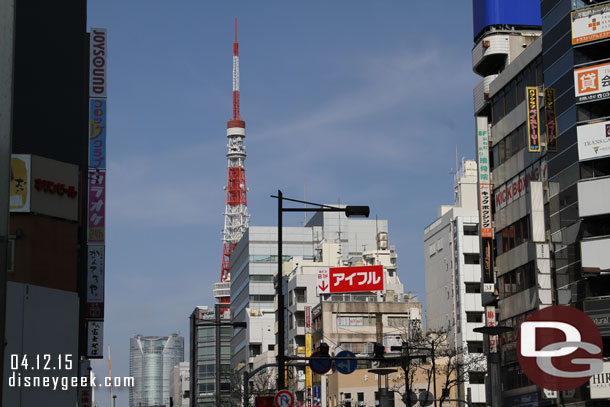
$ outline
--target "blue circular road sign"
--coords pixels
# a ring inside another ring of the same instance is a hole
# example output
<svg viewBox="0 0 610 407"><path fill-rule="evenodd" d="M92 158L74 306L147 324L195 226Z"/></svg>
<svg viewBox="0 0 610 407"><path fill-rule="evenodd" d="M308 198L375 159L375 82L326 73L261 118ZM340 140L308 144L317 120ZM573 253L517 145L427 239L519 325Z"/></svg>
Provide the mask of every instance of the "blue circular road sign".
<svg viewBox="0 0 610 407"><path fill-rule="evenodd" d="M332 364L332 360L326 360L310 359L309 362L310 368L316 373L320 374L324 374L330 370ZM314 352L310 357L315 358L321 356L320 352Z"/></svg>
<svg viewBox="0 0 610 407"><path fill-rule="evenodd" d="M339 373L346 374L350 374L356 370L357 364L357 360L335 360L335 367ZM346 357L355 357L355 354L349 351L342 351L336 355L337 358Z"/></svg>

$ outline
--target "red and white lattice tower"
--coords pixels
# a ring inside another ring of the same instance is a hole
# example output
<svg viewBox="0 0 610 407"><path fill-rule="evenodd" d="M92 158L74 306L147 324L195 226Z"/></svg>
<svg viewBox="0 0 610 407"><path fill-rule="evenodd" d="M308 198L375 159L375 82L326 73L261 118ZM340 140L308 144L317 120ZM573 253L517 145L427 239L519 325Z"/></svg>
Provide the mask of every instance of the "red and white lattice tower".
<svg viewBox="0 0 610 407"><path fill-rule="evenodd" d="M227 124L228 150L227 154L228 164L228 171L226 191L226 207L224 215L225 219L223 234L223 246L221 276L220 283L215 283L214 294L220 303L230 303L230 256L248 226L249 215L247 209L247 193L244 164L246 153L243 141L245 137L245 122L240 118L239 105L239 63L237 33L237 19L235 25L235 41L233 45L233 115Z"/></svg>

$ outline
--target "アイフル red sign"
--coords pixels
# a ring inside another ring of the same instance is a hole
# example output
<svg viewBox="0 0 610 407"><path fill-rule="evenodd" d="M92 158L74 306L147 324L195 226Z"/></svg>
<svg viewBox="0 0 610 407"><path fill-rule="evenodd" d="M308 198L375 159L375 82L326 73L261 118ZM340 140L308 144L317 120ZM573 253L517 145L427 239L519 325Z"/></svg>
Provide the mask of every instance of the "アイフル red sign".
<svg viewBox="0 0 610 407"><path fill-rule="evenodd" d="M383 266L378 265L374 266L345 267L329 268L328 273L318 272L318 293L335 293L356 292L379 291L384 289L383 278Z"/></svg>

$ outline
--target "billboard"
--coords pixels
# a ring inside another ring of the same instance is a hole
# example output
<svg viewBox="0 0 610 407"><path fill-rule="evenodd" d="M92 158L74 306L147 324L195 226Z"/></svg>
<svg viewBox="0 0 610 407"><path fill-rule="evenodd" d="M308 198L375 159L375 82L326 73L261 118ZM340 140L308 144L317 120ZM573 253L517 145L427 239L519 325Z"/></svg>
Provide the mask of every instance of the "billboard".
<svg viewBox="0 0 610 407"><path fill-rule="evenodd" d="M610 37L610 4L603 5L571 12L572 44L580 44Z"/></svg>
<svg viewBox="0 0 610 407"><path fill-rule="evenodd" d="M328 271L322 269L318 273L318 293L341 293L356 292L379 291L384 289L383 280L383 266L377 265L375 266L343 267L329 268Z"/></svg>
<svg viewBox="0 0 610 407"><path fill-rule="evenodd" d="M30 212L30 198L31 190L30 186L31 180L31 156L23 154L11 154L11 161L10 198L9 202L10 212Z"/></svg>
<svg viewBox="0 0 610 407"><path fill-rule="evenodd" d="M481 237L481 255L482 265L481 270L483 278L483 293L493 293L495 290L495 281L493 269L493 259L492 238L485 238Z"/></svg>
<svg viewBox="0 0 610 407"><path fill-rule="evenodd" d="M105 240L105 210L106 174L105 170L92 170L90 169L88 173L89 182L88 183L88 200L87 243L95 243L104 244Z"/></svg>
<svg viewBox="0 0 610 407"><path fill-rule="evenodd" d="M103 358L103 321L97 321L87 320L87 352L86 357L91 359L96 358Z"/></svg>
<svg viewBox="0 0 610 407"><path fill-rule="evenodd" d="M545 88L545 115L547 142L547 152L558 152L558 147L557 137L558 135L555 102L556 98L554 88Z"/></svg>
<svg viewBox="0 0 610 407"><path fill-rule="evenodd" d="M488 125L486 117L476 117L477 137L477 163L479 191L479 208L480 220L481 236L491 238L493 234L492 228L491 209L491 193L490 178L489 155L489 136L487 127Z"/></svg>
<svg viewBox="0 0 610 407"><path fill-rule="evenodd" d="M538 87L526 87L527 115L527 125L528 147L528 151L533 152L537 152L541 151L540 139L539 116L538 93Z"/></svg>
<svg viewBox="0 0 610 407"><path fill-rule="evenodd" d="M527 26L542 26L541 22L540 3L535 0L513 0L509 1L501 0L473 0L473 35L475 39L485 27L496 25Z"/></svg>
<svg viewBox="0 0 610 407"><path fill-rule="evenodd" d="M610 97L610 63L606 63L583 68L574 69L575 94L577 103L589 102L590 101L606 99Z"/></svg>
<svg viewBox="0 0 610 407"><path fill-rule="evenodd" d="M90 106L89 113L89 168L106 169L106 99L92 98L89 101Z"/></svg>
<svg viewBox="0 0 610 407"><path fill-rule="evenodd" d="M87 304L86 317L91 318L103 318L104 306L104 287L105 265L105 247L102 245L88 245L87 252L87 285L86 302Z"/></svg>
<svg viewBox="0 0 610 407"><path fill-rule="evenodd" d="M601 122L582 126L577 126L577 138L579 161L587 160L610 156L610 121Z"/></svg>
<svg viewBox="0 0 610 407"><path fill-rule="evenodd" d="M104 28L90 28L90 59L89 96L92 98L105 98L107 95L107 84L106 80L107 72L107 30Z"/></svg>
<svg viewBox="0 0 610 407"><path fill-rule="evenodd" d="M546 181L548 177L547 164L546 159L542 159L535 162L519 174L504 184L498 187L494 191L494 197L495 211L497 212L520 197L525 195L529 190L529 184L533 181Z"/></svg>

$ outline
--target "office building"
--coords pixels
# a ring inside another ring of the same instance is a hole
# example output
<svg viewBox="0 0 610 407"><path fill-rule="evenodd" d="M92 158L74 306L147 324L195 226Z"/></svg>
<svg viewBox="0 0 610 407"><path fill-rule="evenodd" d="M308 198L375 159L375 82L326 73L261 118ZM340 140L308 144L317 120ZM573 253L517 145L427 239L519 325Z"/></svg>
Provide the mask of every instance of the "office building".
<svg viewBox="0 0 610 407"><path fill-rule="evenodd" d="M481 275L478 232L479 228L479 216L477 202L477 166L475 161L463 161L460 169L455 177L454 189L455 201L453 206L441 206L437 219L424 229L424 250L426 277L426 328L433 330L447 330L448 345L462 355L472 354L480 358L483 351L483 335L472 330L482 325L484 309L481 303ZM485 405L485 389L481 379L485 373L485 369L482 365L479 370L466 376L464 382L457 387L457 396L463 399L469 390L474 405Z"/></svg>
<svg viewBox="0 0 610 407"><path fill-rule="evenodd" d="M103 358L104 280L104 211L100 207L96 214L95 243L88 232L93 232L89 220L89 168L95 168L95 180L103 182L104 162L93 163L90 159L89 92L89 75L90 39L105 47L106 35L96 36L87 32L87 2L69 1L56 3L35 0L27 2L9 1L0 3L1 24L3 31L0 58L2 76L0 83L1 150L3 155L0 161L7 166L1 177L10 181L9 207L0 210L3 231L0 237L2 258L8 253L6 277L2 269L2 286L6 281L6 308L2 309L3 339L5 337L2 405L20 406L39 405L75 405L77 401L91 402L92 389L71 387L63 392L45 388L28 388L5 386L11 373L8 368L11 354L28 355L70 355L73 367L55 366L69 376L88 375L89 359ZM99 56L99 73L105 72L106 60L104 54ZM41 47L41 41L51 33L54 40ZM52 372L39 371L32 376L53 376ZM97 110L105 116L105 92L104 106ZM97 284L90 284L93 277L97 279ZM105 195L99 199L104 204Z"/></svg>
<svg viewBox="0 0 610 407"><path fill-rule="evenodd" d="M210 309L206 306L197 306L190 316L190 342L189 346L190 356L190 407L212 407L216 405L215 394L220 391L222 405L231 406L233 401L231 397L233 390L232 385L237 386L236 377L230 369L231 349L231 340L233 333L233 327L229 326L215 327L215 311ZM229 310L221 314L221 322L231 322ZM216 359L218 350L220 350L220 373L216 373ZM220 345L216 343L216 329L220 329ZM216 374L220 374L220 390L216 388Z"/></svg>
<svg viewBox="0 0 610 407"><path fill-rule="evenodd" d="M137 335L130 339L130 353L129 376L134 378L135 385L129 389L129 407L146 407L169 406L170 396L170 384L173 368L184 361L184 338L175 333L168 336L149 336Z"/></svg>
<svg viewBox="0 0 610 407"><path fill-rule="evenodd" d="M311 315L313 308L319 305L320 301L358 298L363 301L367 300L373 302L393 301L403 297L403 286L397 274L397 256L394 247L387 247L387 232L379 232L377 242L378 249L367 250L359 257L352 257L347 261L343 261L340 243L321 242L316 249L314 259L310 260L297 256L284 263L284 290L287 294L287 355L310 356L313 351ZM354 266L371 266L378 265L383 266L383 274L384 290L376 292L360 292L356 295L352 296L348 294L322 294L319 289L318 273L322 270L327 270L331 267ZM305 401L312 396L312 374L310 368L293 368L290 373L287 387L295 393L297 401Z"/></svg>
<svg viewBox="0 0 610 407"><path fill-rule="evenodd" d="M357 356L370 356L373 352L373 342L382 343L389 354L392 346L401 346L403 341L421 334L421 319L422 305L414 295L406 293L395 293L381 298L371 293L347 293L345 294L331 294L312 309L312 317L313 347L317 349L322 342L328 344L330 353L336 354L343 350L350 351ZM363 394L368 394L367 399L373 397L371 389L367 391L364 387L377 387L377 377L370 375L371 382L368 386L362 375L367 375L366 369L371 367L370 362L359 362L358 370L345 380L336 370L323 375L314 375L312 383L312 395L326 401L328 406L332 405L339 406L340 398L338 393L351 393L347 387L360 387ZM355 388L352 401L359 397ZM402 385L398 382L397 387Z"/></svg>
<svg viewBox="0 0 610 407"><path fill-rule="evenodd" d="M190 373L190 362L181 362L173 368L170 383L170 398L171 396L170 404L174 407L190 407L190 379L189 381Z"/></svg>
<svg viewBox="0 0 610 407"><path fill-rule="evenodd" d="M499 6L498 21L489 21L484 12L493 2L475 2L475 46L473 50L473 69L485 78L475 90L475 110L478 137L488 136L487 145L479 144L479 151L489 155L489 181L493 190L492 204L494 235L492 258L495 275L483 273L483 283L490 283L495 292L483 292L483 304L495 313L498 323L516 328L514 332L502 335L493 347L502 355L498 380L504 405L518 406L533 402L547 406L553 402L528 379L519 366L516 355L516 342L520 324L536 311L552 304L573 306L588 313L599 326L605 350L610 343L610 331L606 322L610 307L605 297L610 293L606 271L610 266L608 262L610 211L607 198L610 155L605 147L609 108L607 72L607 38L610 32L605 16L609 4L595 1L544 0L534 5L522 5L517 16L522 21L540 19L541 31L502 20L514 14ZM582 386L576 389L551 395L566 405L592 405L590 386ZM515 57L498 40L501 35L524 36L522 53ZM491 390L499 388L497 382Z"/></svg>
<svg viewBox="0 0 610 407"><path fill-rule="evenodd" d="M264 352L274 352L275 342L275 309L274 300L275 296L274 279L277 269L277 227L250 226L236 247L231 257L231 313L235 321L248 323L248 329L237 331L232 339L232 352L231 365L233 369L252 368L255 357ZM314 260L318 244L324 240L338 243L341 250L341 260L345 263L352 257L360 258L364 250L376 247L378 232L387 232L387 220L375 220L348 218L342 212L325 212L316 214L302 227L283 227L283 256L286 261L296 257L306 260Z"/></svg>

